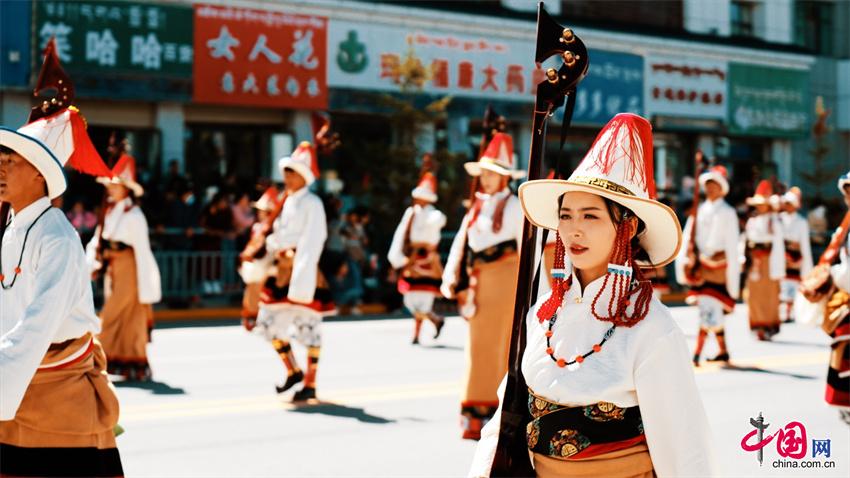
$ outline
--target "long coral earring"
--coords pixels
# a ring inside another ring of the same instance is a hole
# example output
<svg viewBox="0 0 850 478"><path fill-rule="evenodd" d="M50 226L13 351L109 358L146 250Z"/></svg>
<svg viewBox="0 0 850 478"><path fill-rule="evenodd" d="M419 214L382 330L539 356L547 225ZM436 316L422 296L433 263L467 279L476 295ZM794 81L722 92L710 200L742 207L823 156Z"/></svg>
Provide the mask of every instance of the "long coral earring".
<svg viewBox="0 0 850 478"><path fill-rule="evenodd" d="M538 309L537 316L540 323L550 319L555 315L562 304L565 293L569 290L571 283L571 277L567 278L567 272L565 268L565 248L559 233L556 233L555 259L552 270L550 271L552 279L552 291L550 296Z"/></svg>

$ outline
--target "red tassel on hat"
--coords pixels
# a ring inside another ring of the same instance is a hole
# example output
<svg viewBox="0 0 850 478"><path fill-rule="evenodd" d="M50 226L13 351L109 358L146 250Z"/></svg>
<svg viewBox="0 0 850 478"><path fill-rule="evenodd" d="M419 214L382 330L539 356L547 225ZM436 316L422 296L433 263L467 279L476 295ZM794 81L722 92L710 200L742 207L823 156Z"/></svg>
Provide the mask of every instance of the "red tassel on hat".
<svg viewBox="0 0 850 478"><path fill-rule="evenodd" d="M74 150L69 159L66 165L83 173L95 176L112 177L112 172L104 162L92 143L86 131L86 123L83 117L75 107L69 107L70 118L73 136Z"/></svg>
<svg viewBox="0 0 850 478"><path fill-rule="evenodd" d="M646 189L650 197L655 197L657 192L653 176L654 172L651 126L648 121L636 115L627 113L622 113L615 116L599 134L590 149L595 149L599 141L605 136L605 142L593 165L600 170L603 175L609 175L614 165L621 160L626 160L624 180L635 183ZM621 139L622 135L628 136Z"/></svg>

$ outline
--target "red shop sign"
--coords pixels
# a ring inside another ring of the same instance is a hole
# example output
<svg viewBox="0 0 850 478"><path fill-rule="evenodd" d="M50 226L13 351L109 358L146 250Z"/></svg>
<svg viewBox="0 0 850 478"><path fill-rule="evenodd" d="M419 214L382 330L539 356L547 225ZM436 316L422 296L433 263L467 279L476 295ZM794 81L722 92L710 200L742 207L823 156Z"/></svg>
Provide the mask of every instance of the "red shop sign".
<svg viewBox="0 0 850 478"><path fill-rule="evenodd" d="M327 41L327 19L323 17L287 14L278 12L197 4L195 8L194 61L194 101L201 103L227 104L312 109L327 109L326 55Z"/></svg>

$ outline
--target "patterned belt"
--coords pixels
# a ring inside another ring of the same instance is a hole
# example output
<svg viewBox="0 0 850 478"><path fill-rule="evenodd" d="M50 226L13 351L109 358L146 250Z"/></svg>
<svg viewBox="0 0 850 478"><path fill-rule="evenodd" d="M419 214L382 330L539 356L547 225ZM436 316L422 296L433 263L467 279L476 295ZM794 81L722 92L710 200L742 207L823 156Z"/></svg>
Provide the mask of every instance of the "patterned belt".
<svg viewBox="0 0 850 478"><path fill-rule="evenodd" d="M529 388L529 411L533 420L527 424L527 444L530 451L559 459L584 458L630 447L645 440L643 426L639 406L620 408L612 403L604 402L586 406L570 407L550 401L537 395Z"/></svg>
<svg viewBox="0 0 850 478"><path fill-rule="evenodd" d="M517 252L516 240L511 239L494 245L477 252L470 249L467 255L468 263L469 268L485 263L495 262L504 256L511 253Z"/></svg>

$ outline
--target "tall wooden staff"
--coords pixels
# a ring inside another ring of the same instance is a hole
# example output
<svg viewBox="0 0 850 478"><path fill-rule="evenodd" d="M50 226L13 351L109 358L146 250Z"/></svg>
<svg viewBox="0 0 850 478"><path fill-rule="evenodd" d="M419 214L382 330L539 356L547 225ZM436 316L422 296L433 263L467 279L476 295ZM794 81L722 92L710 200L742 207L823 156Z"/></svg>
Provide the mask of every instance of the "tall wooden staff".
<svg viewBox="0 0 850 478"><path fill-rule="evenodd" d="M695 283L700 282L701 278L699 271L700 267L699 252L696 241L697 233L697 227L698 211L700 196L699 176L702 174L704 166L702 150L697 149L694 159L695 163L695 181L692 206L690 215L692 228L689 239L688 250L688 263L685 268L685 275L688 280Z"/></svg>
<svg viewBox="0 0 850 478"><path fill-rule="evenodd" d="M536 229L525 217L523 224L522 239L508 371L506 388L502 403L501 423L497 451L491 471L491 476L535 476L531 466L525 434L526 425L529 420L527 386L521 370L521 363L526 343L525 319L532 299L535 250L537 244ZM541 1L538 9L537 36L535 61L539 66L546 60L557 55L562 62L560 68L547 68L546 79L537 86L528 174L529 180L541 179L545 145L547 120L556 109L564 105L565 98L570 95L564 117L563 127L567 129L572 118L572 108L575 103L576 87L586 74L590 62L586 47L573 31L558 24L546 11Z"/></svg>

